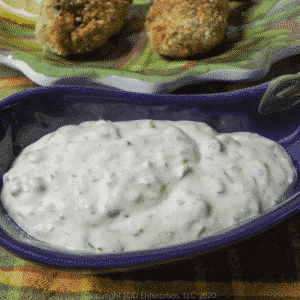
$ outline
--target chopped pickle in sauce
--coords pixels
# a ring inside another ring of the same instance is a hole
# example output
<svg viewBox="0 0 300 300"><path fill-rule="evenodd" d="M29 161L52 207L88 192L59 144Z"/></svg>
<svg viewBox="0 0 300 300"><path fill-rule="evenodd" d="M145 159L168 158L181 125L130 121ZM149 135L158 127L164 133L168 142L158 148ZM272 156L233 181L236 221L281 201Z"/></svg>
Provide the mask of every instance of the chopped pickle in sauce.
<svg viewBox="0 0 300 300"><path fill-rule="evenodd" d="M186 121L167 121L145 120L114 122L100 120L85 122L77 126L73 125L65 126L47 135L24 149L11 168L4 176L2 195L3 203L8 212L22 229L36 239L72 250L84 250L93 253L114 253L158 248L193 241L215 233L238 223L243 220L257 216L276 204L296 182L297 174L288 155L280 145L257 134L244 132L239 133L219 134L206 124Z"/></svg>

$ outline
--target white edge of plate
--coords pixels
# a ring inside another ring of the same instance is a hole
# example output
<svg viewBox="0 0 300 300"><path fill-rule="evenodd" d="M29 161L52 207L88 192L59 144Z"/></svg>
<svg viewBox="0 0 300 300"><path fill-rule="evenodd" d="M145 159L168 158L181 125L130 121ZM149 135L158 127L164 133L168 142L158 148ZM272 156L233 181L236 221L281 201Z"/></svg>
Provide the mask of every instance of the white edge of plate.
<svg viewBox="0 0 300 300"><path fill-rule="evenodd" d="M157 93L166 93L171 92L183 86L191 84L214 80L235 81L243 80L246 76L248 80L254 79L265 74L265 70L247 70L225 69L227 70L213 71L209 72L204 75L199 75L195 74L188 76L184 76L175 79L167 83L156 83L143 81L139 79L116 76L118 75L111 76L101 79L90 78L90 83L100 84L104 84L108 86L120 89L124 91L140 93L154 94ZM12 68L16 69L21 72L30 80L34 83L41 86L50 86L63 78L57 78L44 75L35 71L26 63L22 61L13 59L11 55L6 56L0 55L0 63ZM64 78L65 83L69 81L72 86L72 77L69 78Z"/></svg>
<svg viewBox="0 0 300 300"><path fill-rule="evenodd" d="M211 71L204 74L191 73L191 74L187 76L183 74L165 83L150 82L134 78L122 77L115 75L107 77L101 79L89 78L91 83L102 85L102 84L125 91L138 93L157 94L168 93L187 85L210 81L225 81L231 83L250 81L250 82L261 78L267 73L273 63L290 56L299 54L300 50L300 43L291 47L282 50L272 57L272 60L270 64L264 68L255 70L243 69L237 70L236 68L232 69L223 69ZM13 59L11 55L6 56L0 54L0 63L17 70L21 72L30 80L34 83L41 86L50 86L63 78L52 77L36 72L26 63L20 60ZM70 81L70 85L72 85L72 77L62 79L66 82Z"/></svg>

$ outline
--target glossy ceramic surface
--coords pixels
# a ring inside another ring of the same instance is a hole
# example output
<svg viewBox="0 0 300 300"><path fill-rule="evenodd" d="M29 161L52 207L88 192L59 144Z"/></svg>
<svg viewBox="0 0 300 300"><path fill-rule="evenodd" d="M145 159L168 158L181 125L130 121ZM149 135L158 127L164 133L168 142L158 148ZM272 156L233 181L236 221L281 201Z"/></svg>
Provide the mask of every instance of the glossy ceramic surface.
<svg viewBox="0 0 300 300"><path fill-rule="evenodd" d="M279 114L261 115L257 113L257 108L261 100L262 95L250 89L248 94L240 95L240 97L214 95L196 96L152 95L104 90L96 88L62 87L48 87L35 89L16 94L2 101L0 105L0 173L1 177L10 166L13 160L23 148L49 133L64 125L71 124L78 124L82 121L103 119L115 121L138 119L175 120L185 120L205 122L219 132L228 132L245 131L254 132L280 143L289 153L298 172L300 168L300 125L299 120L300 106L295 106L292 112L283 112ZM21 256L43 264L49 264L55 267L70 267L83 268L92 272L112 272L125 270L129 268L139 268L147 265L162 264L217 250L223 247L250 237L276 224L300 210L300 189L298 185L289 198L267 213L207 238L190 243L156 250L133 252L121 254L89 255L83 252L62 251L57 248L35 240L24 233L5 212L4 208L0 204L0 244L7 249ZM216 107L211 103L220 103Z"/></svg>

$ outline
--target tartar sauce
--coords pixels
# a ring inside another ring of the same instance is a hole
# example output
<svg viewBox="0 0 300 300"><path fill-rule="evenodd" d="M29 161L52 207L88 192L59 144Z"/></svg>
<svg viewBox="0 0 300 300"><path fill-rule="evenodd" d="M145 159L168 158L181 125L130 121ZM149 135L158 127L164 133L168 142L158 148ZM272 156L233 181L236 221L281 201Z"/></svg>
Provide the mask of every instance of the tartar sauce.
<svg viewBox="0 0 300 300"><path fill-rule="evenodd" d="M11 168L4 176L4 184L2 194L2 201L9 214L22 229L36 239L68 249L107 253L153 249L191 241L207 236L235 224L244 219L258 215L274 205L297 180L297 174L288 155L280 145L273 141L253 133L244 132L227 134L219 134L206 124L187 121L161 121L145 120L114 122L100 120L62 127L55 132L49 134L24 149Z"/></svg>

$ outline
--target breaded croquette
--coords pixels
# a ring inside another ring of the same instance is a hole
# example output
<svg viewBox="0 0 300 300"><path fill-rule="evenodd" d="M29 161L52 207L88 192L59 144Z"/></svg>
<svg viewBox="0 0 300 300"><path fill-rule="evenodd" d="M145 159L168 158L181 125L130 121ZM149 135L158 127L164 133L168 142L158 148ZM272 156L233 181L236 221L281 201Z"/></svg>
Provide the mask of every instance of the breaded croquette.
<svg viewBox="0 0 300 300"><path fill-rule="evenodd" d="M44 49L55 53L64 57L73 54L91 52L105 44L111 36L115 35L121 29L130 10L132 0L47 0L42 6L40 16L37 23L36 32L37 37Z"/></svg>
<svg viewBox="0 0 300 300"><path fill-rule="evenodd" d="M229 0L155 0L148 14L146 22L146 26L148 37L152 45L153 49L162 55L177 58L182 58L193 55L206 52L213 48L221 42L224 36L229 12Z"/></svg>

